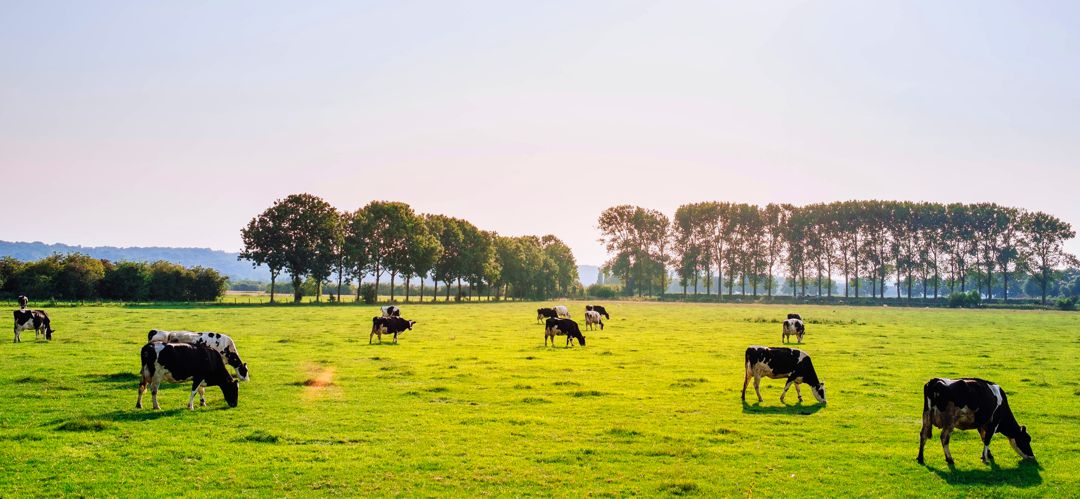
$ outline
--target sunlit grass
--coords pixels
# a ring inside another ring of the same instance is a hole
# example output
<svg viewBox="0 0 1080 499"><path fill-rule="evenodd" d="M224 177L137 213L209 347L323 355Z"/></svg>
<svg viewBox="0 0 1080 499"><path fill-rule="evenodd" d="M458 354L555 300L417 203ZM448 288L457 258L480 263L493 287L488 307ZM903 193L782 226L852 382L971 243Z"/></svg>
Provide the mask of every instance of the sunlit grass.
<svg viewBox="0 0 1080 499"><path fill-rule="evenodd" d="M1075 495L1080 488L1080 362L1079 315L1055 312L929 310L894 308L735 306L611 302L607 329L587 332L587 347L545 347L534 303L403 306L404 316L419 322L395 344L367 345L373 306L259 307L77 307L52 310L56 341L0 342L0 496L77 494L95 496L399 494L412 495L810 495ZM957 470L947 469L937 438L927 444L927 467L916 464L922 385L931 376L981 376L1002 384L1021 423L1031 431L1039 465L1022 465L1002 437L992 443L999 468L983 466L976 432L955 433L952 446ZM140 346L150 328L221 331L235 338L253 379L241 385L239 408L228 409L216 388L207 389L208 408L186 411L187 385L169 385L159 395L163 411L134 410ZM781 380L762 381L763 404L742 404L742 353L748 344L778 345L781 325L767 321L796 310L810 321L804 345L828 386L829 407L807 403L780 405ZM576 319L582 320L584 303L569 303Z"/></svg>

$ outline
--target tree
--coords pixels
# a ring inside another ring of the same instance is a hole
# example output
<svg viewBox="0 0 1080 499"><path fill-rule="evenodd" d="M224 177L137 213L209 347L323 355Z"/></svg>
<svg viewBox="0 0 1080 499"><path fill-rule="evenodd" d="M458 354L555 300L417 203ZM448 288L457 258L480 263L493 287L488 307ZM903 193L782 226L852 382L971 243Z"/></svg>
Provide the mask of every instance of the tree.
<svg viewBox="0 0 1080 499"><path fill-rule="evenodd" d="M1033 272L1030 277L1039 284L1042 305L1046 303L1047 291L1054 269L1064 265L1080 265L1075 257L1065 252L1063 246L1064 242L1077 236L1071 225L1051 215L1042 212L1024 213L1021 219L1022 235L1020 241L1030 259L1030 265Z"/></svg>
<svg viewBox="0 0 1080 499"><path fill-rule="evenodd" d="M146 264L134 262L121 262L115 265L107 266L105 274L100 284L101 295L107 299L127 301L145 301L149 299L149 286L151 275L150 270Z"/></svg>
<svg viewBox="0 0 1080 499"><path fill-rule="evenodd" d="M394 285L398 274L408 270L409 265L408 246L417 238L426 236L426 230L421 219L407 204L399 202L373 201L363 208L364 216L362 225L357 228L359 236L367 242L367 259L370 267L376 276L376 290L378 288L382 272L389 272L391 276L391 301L394 301Z"/></svg>
<svg viewBox="0 0 1080 499"><path fill-rule="evenodd" d="M270 302L274 303L276 279L288 263L285 251L289 243L285 225L289 217L287 206L279 200L271 207L251 220L241 232L244 247L237 258L251 261L253 266L266 265L270 272L271 281L270 292Z"/></svg>

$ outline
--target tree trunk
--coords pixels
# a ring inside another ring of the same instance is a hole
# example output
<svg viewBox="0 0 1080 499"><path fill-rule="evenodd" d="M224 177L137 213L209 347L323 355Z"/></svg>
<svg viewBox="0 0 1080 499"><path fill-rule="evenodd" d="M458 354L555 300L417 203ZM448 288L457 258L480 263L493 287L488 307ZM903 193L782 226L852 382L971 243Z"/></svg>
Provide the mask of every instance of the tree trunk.
<svg viewBox="0 0 1080 499"><path fill-rule="evenodd" d="M438 285L438 281L437 276L433 276L433 284L434 288L432 301L434 302L437 301Z"/></svg>
<svg viewBox="0 0 1080 499"><path fill-rule="evenodd" d="M376 276L375 285L375 297L376 297L375 301L378 302L378 297L380 281L382 270L380 265L376 263L375 270L375 278Z"/></svg>
<svg viewBox="0 0 1080 499"><path fill-rule="evenodd" d="M397 272L395 271L391 271L390 292L389 303L393 303L395 299L395 284Z"/></svg>
<svg viewBox="0 0 1080 499"><path fill-rule="evenodd" d="M341 301L341 293L343 277L343 268L339 267L338 277L337 292L337 302L340 303Z"/></svg>
<svg viewBox="0 0 1080 499"><path fill-rule="evenodd" d="M446 294L445 301L448 302L450 301L451 285L450 280L443 281L444 282L446 290Z"/></svg>
<svg viewBox="0 0 1080 499"><path fill-rule="evenodd" d="M292 275L291 277L293 285L294 303L298 303L302 301L301 276L296 275Z"/></svg>
<svg viewBox="0 0 1080 499"><path fill-rule="evenodd" d="M455 300L456 301L460 300L460 298L462 295L462 281L460 277L457 280L457 296Z"/></svg>
<svg viewBox="0 0 1080 499"><path fill-rule="evenodd" d="M405 279L405 303L409 302L411 291L411 285L410 287L411 280L411 276L407 276Z"/></svg>
<svg viewBox="0 0 1080 499"><path fill-rule="evenodd" d="M271 272L271 277L270 298L270 303L274 303L275 299L275 290L277 273Z"/></svg>

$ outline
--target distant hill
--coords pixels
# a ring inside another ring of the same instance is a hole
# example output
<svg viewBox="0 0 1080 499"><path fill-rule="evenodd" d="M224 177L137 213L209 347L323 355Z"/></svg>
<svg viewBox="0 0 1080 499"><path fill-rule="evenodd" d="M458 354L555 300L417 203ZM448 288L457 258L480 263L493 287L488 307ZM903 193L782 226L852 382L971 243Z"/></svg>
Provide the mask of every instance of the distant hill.
<svg viewBox="0 0 1080 499"><path fill-rule="evenodd" d="M74 246L62 244L47 244L39 242L16 242L0 241L0 257L9 256L24 261L37 260L55 253L65 254L78 252L96 258L117 261L148 262L163 260L186 266L199 266L212 268L234 280L248 280L269 281L269 272L265 267L253 268L250 262L238 260L238 253L201 248L143 247L100 247Z"/></svg>

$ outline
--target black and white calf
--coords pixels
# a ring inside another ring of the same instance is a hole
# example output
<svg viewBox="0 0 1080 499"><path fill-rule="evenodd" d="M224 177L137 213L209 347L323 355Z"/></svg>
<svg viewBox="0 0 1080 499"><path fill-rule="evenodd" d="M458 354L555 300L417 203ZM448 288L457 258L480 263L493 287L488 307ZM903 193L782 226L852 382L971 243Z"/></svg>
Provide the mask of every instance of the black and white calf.
<svg viewBox="0 0 1080 499"><path fill-rule="evenodd" d="M371 332L369 336L369 345L374 337L378 335L379 343L381 343L381 336L384 334L393 334L393 343L397 343L398 335L403 333L407 330L411 330L416 321L406 320L399 317L373 317L373 324Z"/></svg>
<svg viewBox="0 0 1080 499"><path fill-rule="evenodd" d="M585 338L576 322L570 319L554 318L548 318L545 324L545 346L547 346L547 342L550 337L552 347L554 345L555 335L566 336L566 347L572 346L572 338L576 338L581 346L585 346Z"/></svg>
<svg viewBox="0 0 1080 499"><path fill-rule="evenodd" d="M548 318L558 318L558 314L556 312L554 308L538 308L537 311L537 320L538 322L543 319Z"/></svg>
<svg viewBox="0 0 1080 499"><path fill-rule="evenodd" d="M595 311L602 315L607 319L610 320L610 316L604 307L599 305L586 305L586 311Z"/></svg>
<svg viewBox="0 0 1080 499"><path fill-rule="evenodd" d="M148 384L152 394L153 409L160 409L157 397L158 389L162 381L175 382L192 381L191 393L188 403L188 408L194 410L193 402L196 392L200 397L200 405L205 407L205 386L219 386L229 407L236 407L238 402L238 382L229 374L220 353L205 346L197 346L184 343L167 343L156 342L146 344L141 351L141 377L136 408L142 408L141 400Z"/></svg>
<svg viewBox="0 0 1080 499"><path fill-rule="evenodd" d="M401 312L400 309L401 308L391 305L379 307L384 318L389 317L400 317Z"/></svg>
<svg viewBox="0 0 1080 499"><path fill-rule="evenodd" d="M809 385L814 396L821 404L826 404L825 389L824 383L818 378L809 355L800 350L780 347L773 348L761 346L750 346L745 353L745 376L741 399L745 401L746 388L750 379L754 378L754 385L759 404L762 400L759 386L761 377L766 377L775 379L786 378L787 382L780 398L782 404L790 386L794 383L799 402L803 400L800 390L800 384L805 383Z"/></svg>
<svg viewBox="0 0 1080 499"><path fill-rule="evenodd" d="M983 462L988 464L994 459L988 446L994 434L999 433L1008 438L1014 450L1024 459L1035 459L1030 443L1031 438L1026 429L1017 422L1009 406L1005 391L997 384L977 378L963 378L959 379L933 378L924 385L924 399L923 420L917 461L924 464L924 447L927 440L932 437L932 425L941 429L940 437L947 463L954 463L949 447L951 433L956 429L964 430L977 429L981 435L984 446L982 457Z"/></svg>
<svg viewBox="0 0 1080 499"><path fill-rule="evenodd" d="M782 343L788 343L790 335L795 335L798 342L801 344L805 331L805 327L802 320L794 318L789 318L783 322Z"/></svg>
<svg viewBox="0 0 1080 499"><path fill-rule="evenodd" d="M593 310L589 310L585 312L585 318L586 330L592 329L598 324L601 330L605 329L601 318L601 314L597 311Z"/></svg>
<svg viewBox="0 0 1080 499"><path fill-rule="evenodd" d="M150 330L148 334L148 343L156 342L171 343L185 343L197 346L202 345L217 351L228 365L234 368L239 379L245 381L249 381L249 373L247 364L242 362L235 343L228 335L212 332L202 332Z"/></svg>
<svg viewBox="0 0 1080 499"><path fill-rule="evenodd" d="M14 342L21 342L21 332L32 328L35 332L35 339L43 334L46 340L52 340L52 334L56 331L51 328L51 322L46 312L42 310L33 310L22 309L14 311Z"/></svg>

